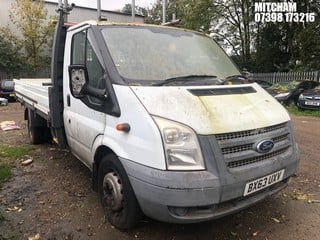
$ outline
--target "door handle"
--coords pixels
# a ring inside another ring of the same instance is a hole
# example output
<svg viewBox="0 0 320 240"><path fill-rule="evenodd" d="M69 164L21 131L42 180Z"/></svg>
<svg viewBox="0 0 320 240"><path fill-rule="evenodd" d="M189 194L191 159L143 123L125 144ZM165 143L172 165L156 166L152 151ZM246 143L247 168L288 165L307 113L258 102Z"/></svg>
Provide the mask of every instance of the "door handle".
<svg viewBox="0 0 320 240"><path fill-rule="evenodd" d="M70 107L71 106L70 99L70 95L68 93L67 98L67 106Z"/></svg>

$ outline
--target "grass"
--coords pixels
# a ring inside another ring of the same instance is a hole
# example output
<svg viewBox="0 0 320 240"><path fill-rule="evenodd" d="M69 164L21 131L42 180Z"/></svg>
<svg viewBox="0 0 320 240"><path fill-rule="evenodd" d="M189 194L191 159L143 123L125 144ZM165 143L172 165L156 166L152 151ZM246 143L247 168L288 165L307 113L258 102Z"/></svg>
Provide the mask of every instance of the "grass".
<svg viewBox="0 0 320 240"><path fill-rule="evenodd" d="M3 158L15 159L20 158L27 154L30 150L30 147L25 145L20 145L22 146L13 146L15 147L7 146L1 146L0 149L0 157Z"/></svg>
<svg viewBox="0 0 320 240"><path fill-rule="evenodd" d="M1 158L0 165L0 187L5 182L9 180L11 176L11 169L13 165L14 161L26 155L30 151L30 147L23 145L21 146L13 146L15 147L9 146L0 146L0 160Z"/></svg>
<svg viewBox="0 0 320 240"><path fill-rule="evenodd" d="M292 114L300 116L305 116L320 117L320 111L318 110L300 110L295 106L289 106L291 107L287 107L288 112L291 114Z"/></svg>
<svg viewBox="0 0 320 240"><path fill-rule="evenodd" d="M8 164L0 164L0 187L1 187L3 183L10 179L11 175L11 166Z"/></svg>

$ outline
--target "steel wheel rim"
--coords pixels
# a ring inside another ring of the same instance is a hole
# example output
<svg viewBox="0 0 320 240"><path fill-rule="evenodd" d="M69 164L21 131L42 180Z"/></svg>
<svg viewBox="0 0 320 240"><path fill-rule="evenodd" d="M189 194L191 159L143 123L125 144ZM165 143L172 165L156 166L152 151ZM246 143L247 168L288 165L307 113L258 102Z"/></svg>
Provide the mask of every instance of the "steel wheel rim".
<svg viewBox="0 0 320 240"><path fill-rule="evenodd" d="M109 172L104 176L103 183L103 197L105 201L106 205L106 207L113 211L120 211L123 207L123 188L121 182L121 180L116 172Z"/></svg>

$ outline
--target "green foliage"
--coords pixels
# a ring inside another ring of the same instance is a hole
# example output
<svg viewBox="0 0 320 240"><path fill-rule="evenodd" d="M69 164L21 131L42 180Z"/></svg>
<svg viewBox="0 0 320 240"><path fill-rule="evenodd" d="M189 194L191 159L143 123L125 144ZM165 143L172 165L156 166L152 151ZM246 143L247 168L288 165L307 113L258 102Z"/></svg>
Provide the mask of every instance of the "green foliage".
<svg viewBox="0 0 320 240"><path fill-rule="evenodd" d="M28 154L30 150L31 150L29 146L25 145L21 145L17 146L0 146L0 186L5 182L10 179L11 175L11 169L14 162L16 160Z"/></svg>
<svg viewBox="0 0 320 240"><path fill-rule="evenodd" d="M176 4L178 11L179 17L181 17L181 25L185 28L204 32L209 33L212 26L211 23L215 16L216 8L214 4L214 1L204 0L191 1L187 0L176 0Z"/></svg>
<svg viewBox="0 0 320 240"><path fill-rule="evenodd" d="M162 2L161 0L157 0L148 11L148 16L145 20L146 23L153 24L161 24L162 22ZM169 19L169 15L172 15L172 11L175 11L175 9L169 8L167 8L166 15L167 22ZM176 0L172 0L174 1Z"/></svg>
<svg viewBox="0 0 320 240"><path fill-rule="evenodd" d="M253 1L247 0L238 0L236 1L232 0L227 1L223 0L214 0L214 5L216 9L212 23L212 33L219 42L225 47L232 50L232 55L239 56L242 62L242 66L250 69L249 66L251 63L252 54L253 50L253 42L256 36L256 31L257 25L254 21L253 16L252 5L253 7Z"/></svg>
<svg viewBox="0 0 320 240"><path fill-rule="evenodd" d="M11 175L11 167L7 164L1 164L0 162L0 186L5 182L10 179Z"/></svg>
<svg viewBox="0 0 320 240"><path fill-rule="evenodd" d="M320 2L316 0L307 0L295 1L297 4L297 12L308 13L316 13L315 22L311 23L287 23L283 22L267 23L255 23L253 16L253 0L167 0L167 21L172 20L172 14L175 13L178 19L181 19L181 27L205 32L211 35L230 53L237 64L242 68L246 68L250 71L254 72L295 71L301 70L310 71L320 71ZM148 11L149 15L145 22L149 23L160 24L162 20L162 0L157 0L155 4Z"/></svg>
<svg viewBox="0 0 320 240"><path fill-rule="evenodd" d="M320 71L320 21L319 17L320 9L320 4L313 0L303 0L301 1L296 1L297 5L297 12L306 13L315 13L318 15L313 23L278 23L280 22L263 24L259 27L259 32L257 36L255 56L254 57L257 68L253 71L260 72L273 72L277 71L281 72L296 71Z"/></svg>
<svg viewBox="0 0 320 240"><path fill-rule="evenodd" d="M20 158L27 154L30 150L30 147L26 145L22 145L22 146L13 147L9 146L1 146L0 149L0 158L4 158L15 159Z"/></svg>
<svg viewBox="0 0 320 240"><path fill-rule="evenodd" d="M300 44L301 49L300 52L300 59L302 62L302 66L303 70L314 71L319 71L320 69L320 17L318 17L316 21L314 23L310 23L306 28L302 30L298 37L298 40Z"/></svg>
<svg viewBox="0 0 320 240"><path fill-rule="evenodd" d="M10 40L5 37L5 33L4 32L0 32L0 71L8 74L13 73L19 73L24 67L23 59L22 58L21 54L19 52L19 48L15 45Z"/></svg>
<svg viewBox="0 0 320 240"><path fill-rule="evenodd" d="M173 15L175 15L177 19L181 19L181 26L185 28L193 30L202 31L208 33L211 27L211 23L214 16L214 8L213 1L207 0L167 0L166 13L166 22L169 22L173 20ZM158 24L162 24L162 0L157 0L153 5L151 9L148 10L148 16L146 19L146 23Z"/></svg>
<svg viewBox="0 0 320 240"><path fill-rule="evenodd" d="M53 32L54 28L53 24L47 19L47 13L44 8L43 0L16 0L12 5L10 13L10 20L21 33L23 38L18 38L11 32L7 31L7 38L12 39L16 46L20 46L24 56L26 64L31 71L35 72L40 70L47 66L46 55L49 51L50 47L50 38Z"/></svg>
<svg viewBox="0 0 320 240"><path fill-rule="evenodd" d="M135 13L146 17L148 16L148 12L147 9L144 8L136 5L135 8ZM130 4L125 4L125 5L122 10L121 12L132 15L132 5Z"/></svg>
<svg viewBox="0 0 320 240"><path fill-rule="evenodd" d="M224 47L230 50L231 49L233 55L238 56L237 59L242 63L242 67L246 67L246 65L251 65L251 58L252 44L251 42L254 37L254 31L251 20L252 20L251 1L247 0L240 1L210 0L167 0L167 6L166 17L167 21L171 21L173 12L181 22L181 26L185 28L204 32L211 35ZM153 6L150 11L150 17L147 22L152 23L161 23L162 13L162 1L158 0Z"/></svg>
<svg viewBox="0 0 320 240"><path fill-rule="evenodd" d="M256 51L254 57L256 64L256 68L251 70L253 70L256 72L274 72L278 71L285 72L289 71L289 63L291 56L289 50L287 46L289 40L283 37L287 31L284 27L275 23L271 23L264 26L260 31L257 38L256 47Z"/></svg>
<svg viewBox="0 0 320 240"><path fill-rule="evenodd" d="M1 158L0 167L0 186L11 177L11 166L14 160L18 159L26 155L30 151L30 147L25 145L21 145L23 146L1 146L0 149L0 160Z"/></svg>
<svg viewBox="0 0 320 240"><path fill-rule="evenodd" d="M318 110L300 110L295 106L291 106L287 108L287 109L290 114L292 114L300 116L305 116L320 117L320 111Z"/></svg>

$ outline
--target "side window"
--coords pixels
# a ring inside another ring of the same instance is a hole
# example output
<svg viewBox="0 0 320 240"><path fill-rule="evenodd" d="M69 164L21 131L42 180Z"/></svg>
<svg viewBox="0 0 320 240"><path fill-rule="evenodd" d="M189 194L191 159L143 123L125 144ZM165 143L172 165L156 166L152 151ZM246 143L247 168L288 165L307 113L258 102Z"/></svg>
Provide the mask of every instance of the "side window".
<svg viewBox="0 0 320 240"><path fill-rule="evenodd" d="M86 31L83 31L78 33L73 36L72 45L72 54L71 63L72 65L77 64L85 64L85 49L86 35Z"/></svg>
<svg viewBox="0 0 320 240"><path fill-rule="evenodd" d="M89 84L94 87L100 89L105 89L106 87L105 81L104 78L104 70L96 53L99 50L94 48L94 46L97 46L93 37L92 36L92 32L90 28L88 31L88 35L86 49L86 65L89 77Z"/></svg>
<svg viewBox="0 0 320 240"><path fill-rule="evenodd" d="M98 49L94 46L98 46L93 36L91 28L88 31L86 30L80 32L74 35L72 41L72 45L71 64L74 65L78 64L85 65L87 69L88 75L88 84L95 88L100 89L106 89L106 83L104 77L104 70L101 63L101 58L100 60L97 53ZM100 104L101 102L100 100L93 97L88 97L89 101L94 104Z"/></svg>

